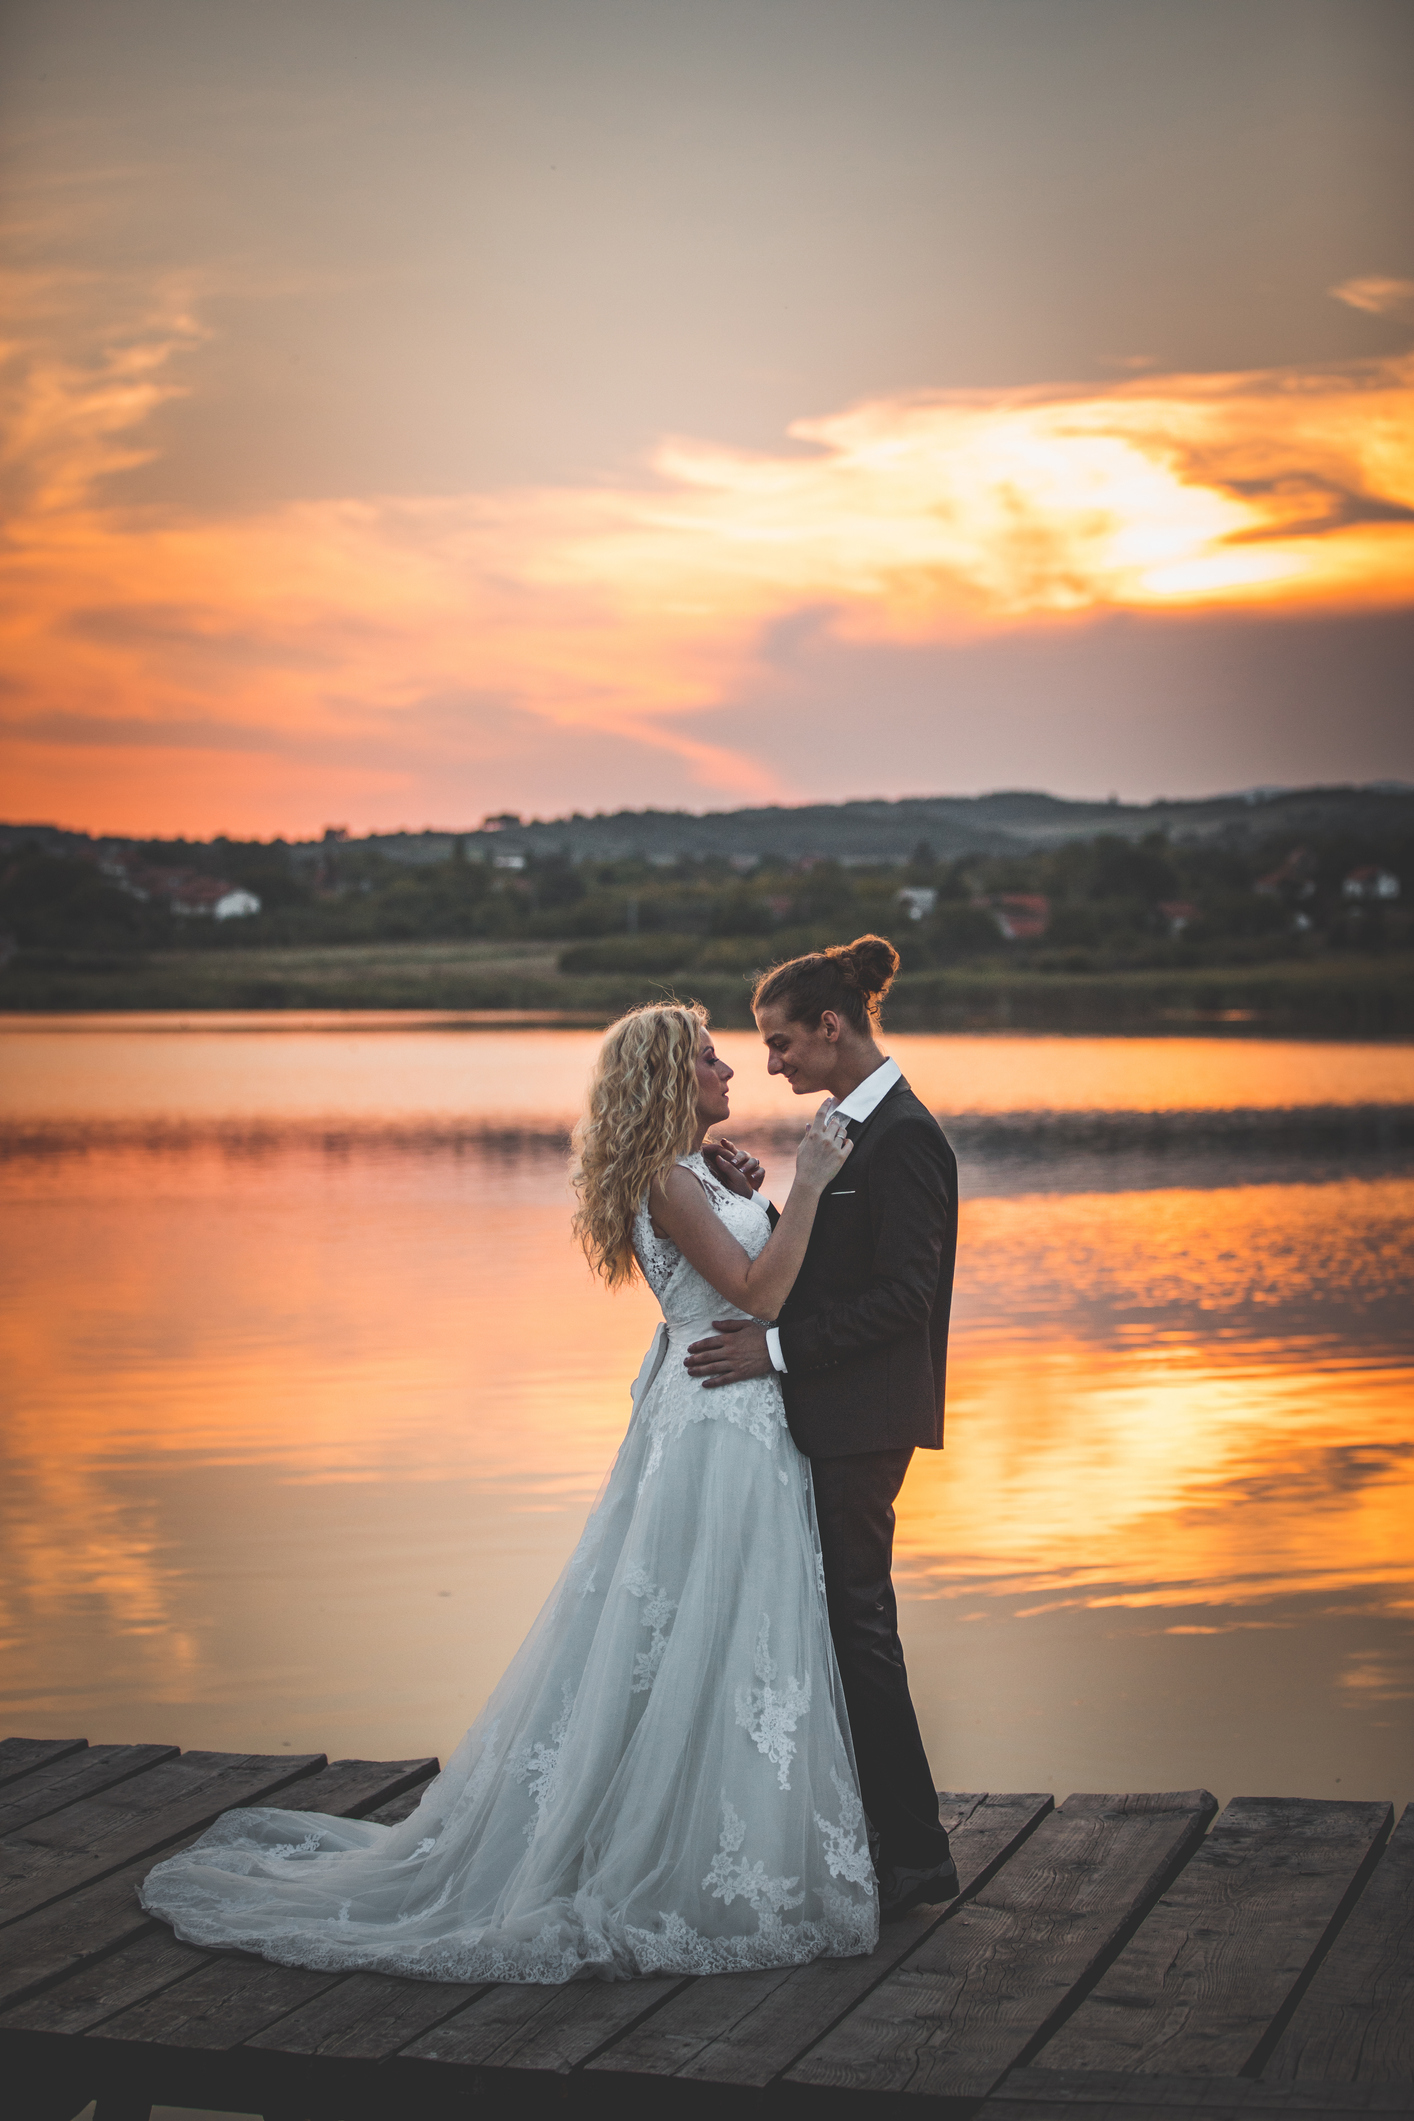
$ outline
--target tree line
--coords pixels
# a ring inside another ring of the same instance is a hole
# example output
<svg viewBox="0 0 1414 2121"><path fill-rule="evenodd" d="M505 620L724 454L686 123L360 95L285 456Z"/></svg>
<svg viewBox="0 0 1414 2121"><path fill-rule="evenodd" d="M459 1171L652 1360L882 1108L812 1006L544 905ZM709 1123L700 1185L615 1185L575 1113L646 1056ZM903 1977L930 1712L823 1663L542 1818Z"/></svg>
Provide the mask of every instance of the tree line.
<svg viewBox="0 0 1414 2121"><path fill-rule="evenodd" d="M457 842L446 859L410 865L360 842L329 838L322 846L222 839L135 842L106 859L23 843L0 855L0 926L22 953L92 954L514 937L559 943L565 972L669 974L685 968L738 972L871 929L893 938L909 971L993 962L1063 972L1263 963L1338 951L1379 955L1414 943L1414 838L1398 826L1387 833L1332 832L1303 839L1095 835L1026 854L941 858L924 842L905 864L759 858L572 860L564 852L474 858ZM180 874L223 880L259 899L260 912L222 922L185 911L148 880Z"/></svg>

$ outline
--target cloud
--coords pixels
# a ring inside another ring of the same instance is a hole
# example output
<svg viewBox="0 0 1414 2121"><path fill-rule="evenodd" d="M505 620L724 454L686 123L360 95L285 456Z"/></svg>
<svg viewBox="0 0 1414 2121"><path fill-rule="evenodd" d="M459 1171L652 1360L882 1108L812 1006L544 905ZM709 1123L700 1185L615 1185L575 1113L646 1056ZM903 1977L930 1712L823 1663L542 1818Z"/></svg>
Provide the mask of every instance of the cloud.
<svg viewBox="0 0 1414 2121"><path fill-rule="evenodd" d="M750 453L683 438L663 443L637 482L459 495L340 496L227 517L112 506L104 482L143 456L142 423L176 389L172 366L202 331L174 294L83 360L55 355L41 330L10 346L10 585L0 615L16 736L32 751L49 729L65 787L73 786L77 731L109 751L266 751L272 776L298 754L352 802L400 802L454 766L525 754L525 740L584 758L584 738L661 763L668 782L701 799L769 799L793 792L744 731L712 733L712 709L743 695L801 631L845 644L911 647L1124 613L1301 612L1399 605L1414 589L1414 362L1134 379L1115 384L886 397L794 424L781 451ZM507 750L496 734L507 717L517 731Z"/></svg>
<svg viewBox="0 0 1414 2121"><path fill-rule="evenodd" d="M94 287L92 275L18 270L0 274L0 299L15 335L0 342L0 468L10 506L36 516L82 508L102 478L149 463L155 451L135 440L135 432L162 403L185 394L186 388L169 370L176 357L209 336L180 290L162 289L143 295ZM104 293L125 316L86 357L65 356L56 342L71 338L75 321Z"/></svg>
<svg viewBox="0 0 1414 2121"><path fill-rule="evenodd" d="M1399 314L1414 307L1414 280L1367 275L1351 279L1327 290L1333 298L1351 307L1375 315Z"/></svg>

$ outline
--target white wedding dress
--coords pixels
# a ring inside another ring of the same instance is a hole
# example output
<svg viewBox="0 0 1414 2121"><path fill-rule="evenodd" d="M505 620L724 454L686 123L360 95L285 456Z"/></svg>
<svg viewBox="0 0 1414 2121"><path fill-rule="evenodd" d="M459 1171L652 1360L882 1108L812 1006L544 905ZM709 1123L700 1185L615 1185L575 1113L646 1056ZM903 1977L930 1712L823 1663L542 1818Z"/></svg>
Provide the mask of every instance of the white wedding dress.
<svg viewBox="0 0 1414 2121"><path fill-rule="evenodd" d="M791 1443L775 1377L706 1390L681 1367L686 1344L734 1311L639 1212L634 1248L664 1315L635 1386L628 1433L574 1555L486 1707L412 1815L394 1826L260 1807L227 1812L196 1844L156 1866L139 1891L145 1907L199 1946L245 1949L280 1963L318 1969L365 1969L435 1980L544 1983L656 1973L711 1974L869 1952L877 1940L877 1900L840 1682L828 1628L808 1460ZM770 1234L763 1206L723 1189L699 1154L686 1159L725 1224L754 1258Z"/></svg>

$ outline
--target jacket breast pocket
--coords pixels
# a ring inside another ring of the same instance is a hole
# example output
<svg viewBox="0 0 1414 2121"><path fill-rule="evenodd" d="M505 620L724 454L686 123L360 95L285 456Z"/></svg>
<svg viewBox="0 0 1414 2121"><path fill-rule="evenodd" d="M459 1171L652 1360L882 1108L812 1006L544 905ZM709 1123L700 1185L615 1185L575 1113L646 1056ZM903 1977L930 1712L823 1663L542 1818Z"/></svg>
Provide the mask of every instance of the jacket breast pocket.
<svg viewBox="0 0 1414 2121"><path fill-rule="evenodd" d="M870 1226L866 1193L860 1190L846 1187L827 1188L821 1199L816 1213L815 1232L824 1247L824 1255L836 1273L843 1271L850 1275L857 1272L862 1247L868 1247Z"/></svg>

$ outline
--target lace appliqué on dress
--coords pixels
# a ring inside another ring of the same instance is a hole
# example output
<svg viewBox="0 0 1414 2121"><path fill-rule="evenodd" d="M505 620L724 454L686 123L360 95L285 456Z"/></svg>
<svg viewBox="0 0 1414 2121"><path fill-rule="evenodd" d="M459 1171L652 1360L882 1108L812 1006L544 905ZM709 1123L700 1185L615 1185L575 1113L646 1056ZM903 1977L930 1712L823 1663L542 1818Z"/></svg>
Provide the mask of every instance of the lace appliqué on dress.
<svg viewBox="0 0 1414 2121"><path fill-rule="evenodd" d="M839 1800L841 1816L839 1825L828 1822L817 1812L813 1816L824 1845L827 1868L832 1876L863 1887L873 1887L876 1881L866 1837L862 1842L856 1839L864 1820L863 1805L857 1793L836 1771L831 1770L831 1778Z"/></svg>
<svg viewBox="0 0 1414 2121"><path fill-rule="evenodd" d="M723 1799L719 1848L701 1885L727 1906L743 1899L756 1916L756 1931L744 1935L705 1937L677 1911L663 1913L660 1929L625 1928L640 1973L710 1974L803 1964L821 1955L850 1956L871 1950L877 1938L876 1902L872 1891L862 1900L834 1889L820 1895L824 1919L787 1922L782 1917L805 1903L806 1894L794 1892L799 1878L769 1878L760 1859L752 1864L739 1856L747 1833L746 1824L728 1799Z"/></svg>
<svg viewBox="0 0 1414 2121"><path fill-rule="evenodd" d="M763 1925L773 1918L778 1929L781 1911L803 1905L805 1896L792 1892L800 1878L768 1878L759 1859L753 1866L737 1856L746 1835L746 1825L728 1799L724 1800L722 1829L719 1850L701 1884L729 1907L738 1897L747 1901Z"/></svg>
<svg viewBox="0 0 1414 2121"><path fill-rule="evenodd" d="M316 1829L311 1831L302 1842L280 1844L261 1852L265 1860L285 1861L295 1857L314 1854L320 1849L323 1839L322 1831Z"/></svg>
<svg viewBox="0 0 1414 2121"><path fill-rule="evenodd" d="M653 1294L661 1301L667 1289L683 1260L683 1255L672 1241L654 1231L646 1200L639 1208L634 1218L633 1245L639 1264Z"/></svg>
<svg viewBox="0 0 1414 2121"><path fill-rule="evenodd" d="M666 1395L649 1420L650 1450L639 1485L640 1496L649 1480L660 1469L667 1446L681 1437L692 1423L722 1418L770 1451L788 1433L780 1401L767 1380L753 1380L729 1393L696 1386L691 1394ZM762 1383L767 1389L758 1395L751 1386Z"/></svg>
<svg viewBox="0 0 1414 2121"><path fill-rule="evenodd" d="M736 1721L752 1739L760 1752L776 1766L779 1788L790 1789L789 1767L797 1749L793 1735L800 1718L808 1712L811 1700L811 1685L808 1673L804 1683L790 1677L779 1692L774 1685L778 1667L769 1652L769 1616L763 1612L756 1640L754 1666L758 1686L738 1688L735 1699Z"/></svg>
<svg viewBox="0 0 1414 2121"><path fill-rule="evenodd" d="M562 1685L562 1713L550 1732L548 1740L528 1742L518 1752L511 1767L512 1779L518 1783L528 1781L536 1809L535 1816L526 1826L526 1839L531 1841L542 1823L555 1796L558 1782L560 1757L574 1707L574 1688L568 1679Z"/></svg>
<svg viewBox="0 0 1414 2121"><path fill-rule="evenodd" d="M665 1587L656 1587L641 1564L633 1563L625 1568L622 1579L624 1589L633 1597L644 1601L640 1617L642 1625L652 1631L649 1649L634 1656L631 1692L637 1693L650 1691L667 1647L667 1628L678 1603L669 1598Z"/></svg>
<svg viewBox="0 0 1414 2121"><path fill-rule="evenodd" d="M571 1557L568 1570L569 1580L574 1585L579 1601L593 1595L596 1589L597 1559L604 1538L605 1526L601 1514L595 1510Z"/></svg>

